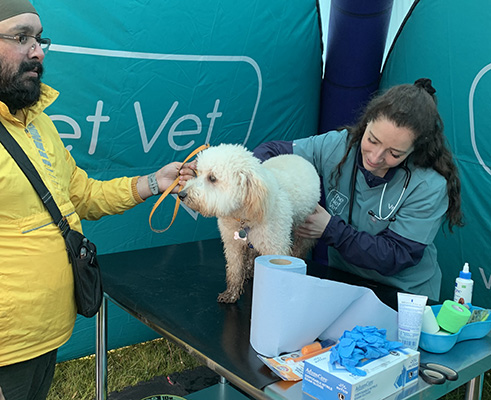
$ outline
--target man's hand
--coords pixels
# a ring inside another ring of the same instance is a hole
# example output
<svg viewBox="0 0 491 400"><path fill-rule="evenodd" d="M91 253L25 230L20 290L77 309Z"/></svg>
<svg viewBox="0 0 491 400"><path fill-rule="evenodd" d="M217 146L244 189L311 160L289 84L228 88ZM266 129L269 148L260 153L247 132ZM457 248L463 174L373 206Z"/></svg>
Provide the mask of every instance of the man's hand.
<svg viewBox="0 0 491 400"><path fill-rule="evenodd" d="M187 181L196 177L196 161L194 160L193 162L187 163L181 168L180 172L179 181L179 185L183 187L185 185Z"/></svg>
<svg viewBox="0 0 491 400"><path fill-rule="evenodd" d="M173 188L171 193L178 193L180 186L184 186L186 182L196 176L195 170L196 166L195 162L188 163L183 166L181 162L172 162L159 169L155 174L155 178L157 181L159 193L162 193L170 187L177 178L179 179L178 184ZM153 195L148 181L148 176L149 175L138 177L137 186L137 190L140 197L144 200Z"/></svg>
<svg viewBox="0 0 491 400"><path fill-rule="evenodd" d="M161 193L168 189L171 184L179 177L180 177L179 173L179 169L181 168L182 163L178 162L173 162L166 165L159 170L155 173L159 188L159 192ZM176 185L173 189L171 193L177 193L179 189L179 185Z"/></svg>

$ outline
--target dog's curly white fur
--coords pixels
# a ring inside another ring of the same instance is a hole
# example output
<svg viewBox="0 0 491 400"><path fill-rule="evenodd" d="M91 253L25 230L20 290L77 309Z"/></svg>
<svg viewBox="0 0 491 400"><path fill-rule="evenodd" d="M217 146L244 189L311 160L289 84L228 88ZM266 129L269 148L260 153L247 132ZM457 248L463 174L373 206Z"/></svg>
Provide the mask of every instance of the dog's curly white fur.
<svg viewBox="0 0 491 400"><path fill-rule="evenodd" d="M297 155L281 155L270 159L262 163L242 145L223 144L208 148L197 155L197 177L188 181L179 196L186 205L207 217L217 217L227 263L226 268L227 289L217 297L219 302L234 303L242 293L245 280L253 276L254 258L259 255L290 255L303 258L314 244L315 240L298 238L294 233L295 227L302 223L308 215L313 213L320 198L320 180L314 167L308 161ZM239 233L248 235L243 239L239 238Z"/></svg>

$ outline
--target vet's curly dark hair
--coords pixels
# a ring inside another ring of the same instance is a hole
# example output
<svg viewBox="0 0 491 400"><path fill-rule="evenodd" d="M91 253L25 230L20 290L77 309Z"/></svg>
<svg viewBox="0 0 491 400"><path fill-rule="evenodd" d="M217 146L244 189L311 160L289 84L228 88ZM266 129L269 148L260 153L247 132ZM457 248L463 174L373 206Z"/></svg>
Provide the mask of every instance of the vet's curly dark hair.
<svg viewBox="0 0 491 400"><path fill-rule="evenodd" d="M356 125L347 128L349 133L349 139L347 151L333 173L338 180L342 166L346 161L348 155L352 148L358 146L364 134L367 124L380 118L384 118L392 122L397 126L410 129L415 134L414 149L410 156L415 165L424 168L432 168L444 177L447 181L447 190L449 205L445 215L450 233L455 225L460 227L464 225L461 207L461 185L457 169L443 133L443 122L438 112L437 107L436 91L433 87L430 79L423 78L418 80L413 84L404 84L392 87L384 93L373 98L368 104L363 114Z"/></svg>

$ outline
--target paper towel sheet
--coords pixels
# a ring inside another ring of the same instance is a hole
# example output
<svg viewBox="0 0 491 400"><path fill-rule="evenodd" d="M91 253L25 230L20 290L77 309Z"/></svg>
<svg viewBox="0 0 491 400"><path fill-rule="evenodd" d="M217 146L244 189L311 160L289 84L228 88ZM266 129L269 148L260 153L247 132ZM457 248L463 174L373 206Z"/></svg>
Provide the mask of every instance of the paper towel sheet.
<svg viewBox="0 0 491 400"><path fill-rule="evenodd" d="M337 339L347 330L353 329L356 325L365 326L375 326L380 329L387 329L387 340L397 340L397 312L381 302L370 289L318 278L306 275L306 265L304 261L293 257L272 255L257 257L255 261L251 323L250 343L257 352L266 357L273 357L285 352L293 352L319 338L323 339L328 338ZM275 260L281 260L289 265L278 265Z"/></svg>

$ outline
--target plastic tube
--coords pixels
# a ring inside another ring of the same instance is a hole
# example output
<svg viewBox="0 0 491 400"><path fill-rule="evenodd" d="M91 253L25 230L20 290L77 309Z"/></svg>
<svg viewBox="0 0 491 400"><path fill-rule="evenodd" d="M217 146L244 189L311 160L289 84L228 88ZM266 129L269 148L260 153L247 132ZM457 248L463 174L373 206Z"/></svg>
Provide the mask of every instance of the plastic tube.
<svg viewBox="0 0 491 400"><path fill-rule="evenodd" d="M418 295L403 293L398 293L398 340L405 346L414 350L418 348L424 312L427 300L427 296Z"/></svg>
<svg viewBox="0 0 491 400"><path fill-rule="evenodd" d="M305 345L301 350L302 355L306 355L324 349L324 348L333 346L336 342L337 341L331 339L327 339L320 342L318 341L308 345Z"/></svg>

